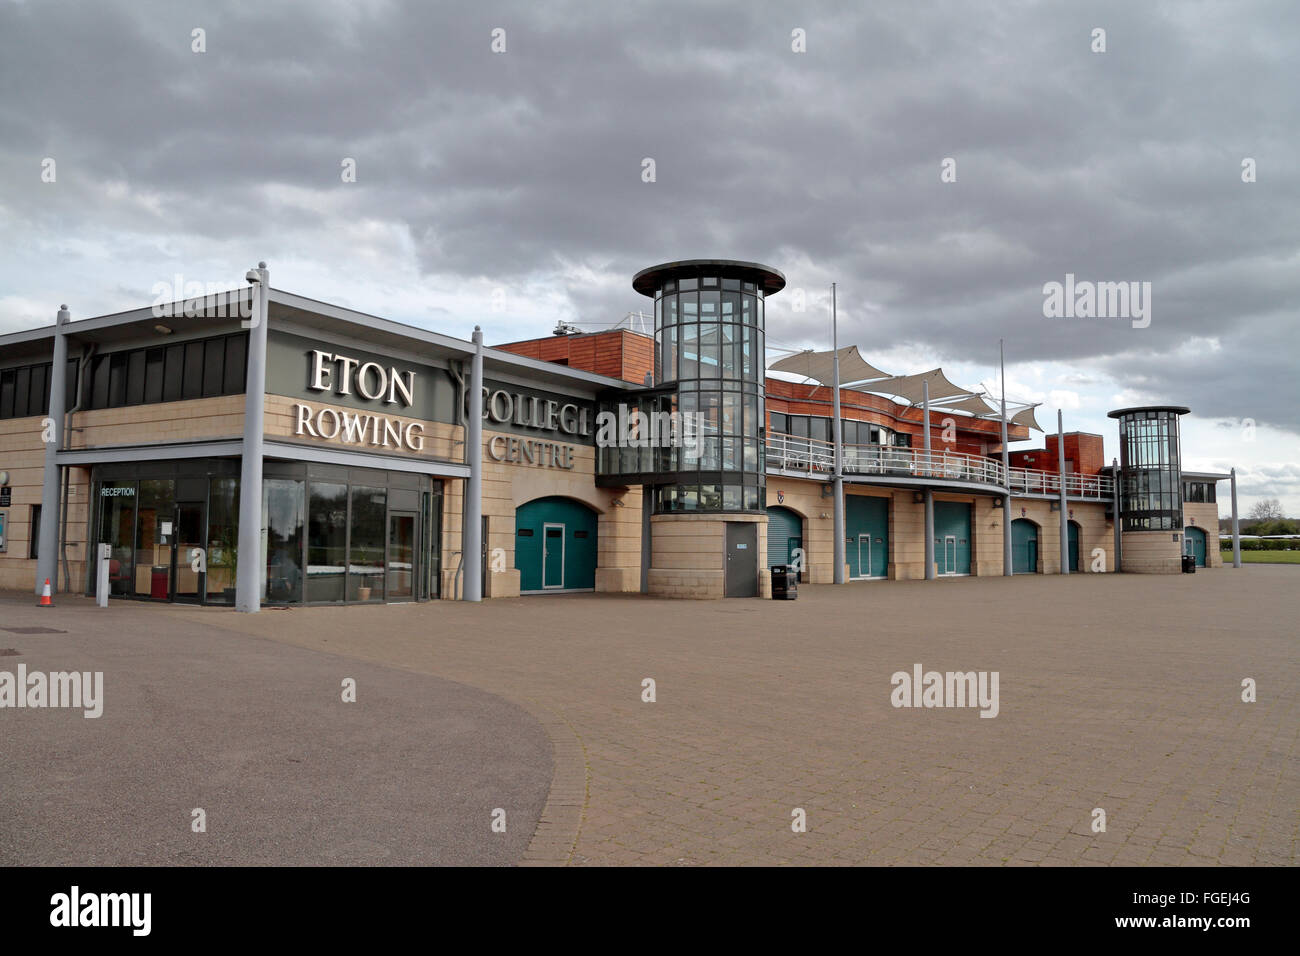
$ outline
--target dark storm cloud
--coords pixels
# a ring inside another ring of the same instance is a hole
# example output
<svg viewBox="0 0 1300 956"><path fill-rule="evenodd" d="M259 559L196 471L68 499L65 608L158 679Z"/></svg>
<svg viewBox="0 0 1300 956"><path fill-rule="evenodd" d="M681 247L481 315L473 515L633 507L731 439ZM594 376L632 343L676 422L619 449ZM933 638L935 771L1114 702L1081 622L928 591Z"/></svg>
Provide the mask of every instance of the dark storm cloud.
<svg viewBox="0 0 1300 956"><path fill-rule="evenodd" d="M1281 1L1231 4L904 3L871 5L478 3L131 4L23 3L0 6L0 132L0 214L38 230L65 231L77 222L165 238L177 231L271 248L288 230L328 233L361 218L400 225L410 235L421 272L451 280L481 278L510 289L541 281L563 290L579 322L604 323L648 303L629 289L634 271L663 259L718 256L769 261L814 298L808 312L792 313L790 294L771 300L768 337L781 344L825 344L824 286L838 281L842 330L866 352L917 345L940 361L988 355L1003 336L1014 359L1062 361L1114 377L1156 400L1185 400L1194 382L1196 411L1296 428L1296 280L1299 126L1292 65L1300 54L1300 9ZM1071 273L1091 281L1151 281L1155 300L1151 327L1134 330L1125 320L1044 319L1042 285ZM44 155L58 157L63 188L53 195L19 185ZM360 181L344 189L338 175L342 156L357 158ZM190 54L190 29L206 28L209 53ZM1242 157L1259 161L1259 183L1240 182ZM492 28L507 29L507 54L489 52ZM942 158L957 159L957 183L939 183ZM1090 31L1105 27L1109 52L1090 53ZM808 53L790 52L792 28L806 29ZM642 157L657 161L657 183L640 181ZM301 243L278 254L311 258Z"/></svg>

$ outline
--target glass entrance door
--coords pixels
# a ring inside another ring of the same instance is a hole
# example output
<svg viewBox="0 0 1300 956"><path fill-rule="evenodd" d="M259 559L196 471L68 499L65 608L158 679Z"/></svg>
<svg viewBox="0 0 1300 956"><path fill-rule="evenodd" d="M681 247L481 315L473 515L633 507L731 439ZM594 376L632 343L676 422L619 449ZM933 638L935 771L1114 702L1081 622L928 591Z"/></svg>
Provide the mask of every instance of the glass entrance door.
<svg viewBox="0 0 1300 956"><path fill-rule="evenodd" d="M386 568L387 580L387 598L391 601L405 601L414 600L417 569L415 565L418 552L416 537L416 514L404 512L390 512L389 519Z"/></svg>
<svg viewBox="0 0 1300 956"><path fill-rule="evenodd" d="M200 503L181 503L176 506L175 535L176 546L173 551L172 573L174 601L199 604L205 591L205 570L195 570L196 568L205 569L207 556L203 554L206 504Z"/></svg>

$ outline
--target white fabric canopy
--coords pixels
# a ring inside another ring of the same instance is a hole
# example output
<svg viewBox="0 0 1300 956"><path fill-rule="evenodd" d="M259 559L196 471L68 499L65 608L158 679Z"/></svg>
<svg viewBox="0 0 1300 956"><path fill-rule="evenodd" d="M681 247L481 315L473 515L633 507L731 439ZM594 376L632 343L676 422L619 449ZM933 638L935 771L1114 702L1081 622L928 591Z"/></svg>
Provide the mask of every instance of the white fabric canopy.
<svg viewBox="0 0 1300 956"><path fill-rule="evenodd" d="M972 395L955 402L944 403L944 407L953 410L966 412L975 416L982 417L995 412L993 408L979 395Z"/></svg>
<svg viewBox="0 0 1300 956"><path fill-rule="evenodd" d="M956 385L947 379L940 367L926 372L903 376L896 376L885 381L869 384L865 390L882 393L902 398L911 405L922 405L924 400L924 383L929 382L929 400L932 405L939 403L941 399L973 396L975 393Z"/></svg>
<svg viewBox="0 0 1300 956"><path fill-rule="evenodd" d="M1016 413L1008 418L1011 423L1028 427L1043 432L1042 428L1037 422L1034 414L1035 406L1029 406Z"/></svg>
<svg viewBox="0 0 1300 956"><path fill-rule="evenodd" d="M828 386L834 386L834 358L836 353L830 350L819 352L811 350L805 350L775 362L770 366L771 370L801 375ZM852 383L890 378L888 374L876 368L862 358L855 345L838 349L841 387Z"/></svg>

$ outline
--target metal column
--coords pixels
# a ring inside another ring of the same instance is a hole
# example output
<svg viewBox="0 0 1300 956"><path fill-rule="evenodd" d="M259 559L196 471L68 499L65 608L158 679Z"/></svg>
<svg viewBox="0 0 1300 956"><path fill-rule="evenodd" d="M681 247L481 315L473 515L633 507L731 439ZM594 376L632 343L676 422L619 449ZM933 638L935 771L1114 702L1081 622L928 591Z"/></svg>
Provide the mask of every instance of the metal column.
<svg viewBox="0 0 1300 956"><path fill-rule="evenodd" d="M833 558L834 562L833 579L834 584L845 584L845 508L842 466L842 433L836 303L836 284L832 283L833 372L833 440L834 444L833 475L833 521L834 536Z"/></svg>
<svg viewBox="0 0 1300 956"><path fill-rule="evenodd" d="M1003 505L1003 544L1004 576L1013 576L1013 561L1011 515L1011 493L1009 469L1008 428L1006 409L1005 384L1005 363L1003 341L1000 339L1001 424L1001 455L1003 474L1003 482L1006 488Z"/></svg>
<svg viewBox="0 0 1300 956"><path fill-rule="evenodd" d="M1061 562L1060 573L1069 575L1068 513L1066 483L1064 439L1063 426L1063 411L1058 408L1058 466L1059 488L1059 508L1060 558Z"/></svg>
<svg viewBox="0 0 1300 956"><path fill-rule="evenodd" d="M1113 504L1113 522L1114 534L1113 557L1114 565L1113 570L1118 573L1121 569L1121 518L1120 514L1121 496L1121 487L1119 466L1117 457L1113 462L1112 472L1114 479Z"/></svg>
<svg viewBox="0 0 1300 956"><path fill-rule="evenodd" d="M936 578L934 543L934 502L932 489L927 485L924 491L925 558L925 580L932 580ZM927 379L923 384L923 439L926 464L923 473L928 480L930 476L931 435L929 405L929 384Z"/></svg>
<svg viewBox="0 0 1300 956"><path fill-rule="evenodd" d="M42 493L41 518L38 542L36 577L34 593L39 596L47 579L51 582L52 593L58 590L58 536L60 524L60 469L57 463L57 454L61 446L65 424L64 419L67 378L67 349L66 326L70 320L70 313L66 305L61 305L57 315L53 347L53 360L47 418L42 424L42 437L45 443L45 454Z"/></svg>
<svg viewBox="0 0 1300 956"><path fill-rule="evenodd" d="M462 545L465 587L463 601L480 602L483 596L482 563L482 488L483 350L483 335L480 327L476 326L472 338L475 349L472 359L466 428L465 456L471 475L465 483L465 496L462 527Z"/></svg>
<svg viewBox="0 0 1300 956"><path fill-rule="evenodd" d="M263 554L262 519L263 454L267 335L269 308L269 274L265 261L245 276L252 285L251 318L240 323L249 333L246 373L244 423L241 460L238 550L236 577L236 609L246 613L259 612L266 565Z"/></svg>
<svg viewBox="0 0 1300 956"><path fill-rule="evenodd" d="M1238 514L1236 471L1234 466L1230 471L1231 487L1232 540L1233 544L1233 568L1242 568Z"/></svg>

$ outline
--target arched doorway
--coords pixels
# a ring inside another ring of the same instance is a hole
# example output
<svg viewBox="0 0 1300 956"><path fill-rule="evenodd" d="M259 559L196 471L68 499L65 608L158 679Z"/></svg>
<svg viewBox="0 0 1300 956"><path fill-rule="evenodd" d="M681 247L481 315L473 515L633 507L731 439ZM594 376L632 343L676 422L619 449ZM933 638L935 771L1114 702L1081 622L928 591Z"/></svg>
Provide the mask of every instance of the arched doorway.
<svg viewBox="0 0 1300 956"><path fill-rule="evenodd" d="M1206 531L1197 527L1189 526L1184 529L1184 554L1192 554L1195 558L1196 567L1206 567L1207 550L1207 542Z"/></svg>
<svg viewBox="0 0 1300 956"><path fill-rule="evenodd" d="M1029 519L1021 518L1012 521L1012 569L1014 574L1038 573L1038 525Z"/></svg>
<svg viewBox="0 0 1300 956"><path fill-rule="evenodd" d="M767 553L767 567L778 565L790 565L798 563L800 572L800 581L804 580L803 573L807 567L807 560L803 552L802 517L791 509L780 506L768 506Z"/></svg>
<svg viewBox="0 0 1300 956"><path fill-rule="evenodd" d="M515 566L520 572L520 593L545 593L594 590L597 561L597 513L580 502L565 497L546 497L529 502L516 509Z"/></svg>

